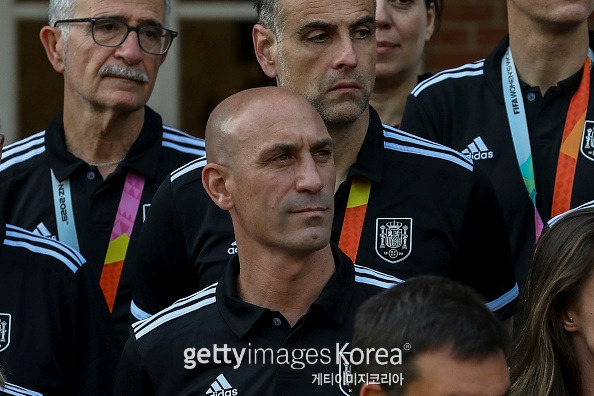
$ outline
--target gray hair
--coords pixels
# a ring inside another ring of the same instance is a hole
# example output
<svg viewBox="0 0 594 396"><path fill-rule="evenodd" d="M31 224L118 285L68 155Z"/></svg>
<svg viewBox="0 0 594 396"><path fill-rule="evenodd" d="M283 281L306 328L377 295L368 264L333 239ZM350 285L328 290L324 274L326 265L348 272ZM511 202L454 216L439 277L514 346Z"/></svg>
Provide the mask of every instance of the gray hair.
<svg viewBox="0 0 594 396"><path fill-rule="evenodd" d="M75 13L76 0L50 0L48 10L48 17L50 26L53 26L56 21L63 19L73 18ZM169 27L170 20L171 4L171 0L163 0L165 7L165 19L164 23L165 27ZM59 26L63 32L67 32L68 24Z"/></svg>
<svg viewBox="0 0 594 396"><path fill-rule="evenodd" d="M254 0L253 3L257 13L257 23L272 31L278 41L281 41L285 20L284 12L279 0Z"/></svg>

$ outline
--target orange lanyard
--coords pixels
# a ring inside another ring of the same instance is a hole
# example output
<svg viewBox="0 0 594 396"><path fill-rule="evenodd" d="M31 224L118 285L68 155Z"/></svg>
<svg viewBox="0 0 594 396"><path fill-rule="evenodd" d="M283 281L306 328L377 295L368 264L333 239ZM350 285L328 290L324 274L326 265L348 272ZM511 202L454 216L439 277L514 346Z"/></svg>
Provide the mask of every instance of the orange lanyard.
<svg viewBox="0 0 594 396"><path fill-rule="evenodd" d="M365 178L355 177L352 181L347 204L339 241L339 247L354 263L356 260L364 221L369 199L371 185L371 181Z"/></svg>
<svg viewBox="0 0 594 396"><path fill-rule="evenodd" d="M559 155L555 180L551 217L553 217L570 209L575 172L581 139L584 129L589 98L590 76L591 59L588 57L584 65L583 75L578 90L573 96L571 100L565 124Z"/></svg>

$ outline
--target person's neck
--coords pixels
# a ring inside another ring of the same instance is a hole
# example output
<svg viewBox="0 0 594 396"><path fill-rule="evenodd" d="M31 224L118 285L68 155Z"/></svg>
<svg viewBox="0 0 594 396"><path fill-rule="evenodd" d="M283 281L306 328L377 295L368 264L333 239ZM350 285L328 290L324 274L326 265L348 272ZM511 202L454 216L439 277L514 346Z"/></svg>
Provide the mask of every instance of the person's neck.
<svg viewBox="0 0 594 396"><path fill-rule="evenodd" d="M144 122L144 108L131 113L120 113L113 111L98 112L88 109L78 109L74 111L65 107L63 117L66 148L72 154L90 164L111 164L98 166L98 170L104 178L116 169L118 162L124 158L139 135Z"/></svg>
<svg viewBox="0 0 594 396"><path fill-rule="evenodd" d="M594 358L586 341L583 335L574 332L572 333L572 338L577 358L577 362L580 373L582 390L580 396L589 396L594 395L594 378L591 374L594 370Z"/></svg>
<svg viewBox="0 0 594 396"><path fill-rule="evenodd" d="M519 78L531 86L538 87L543 94L552 86L574 74L583 67L587 55L589 42L587 21L570 29L553 29L549 26L544 26L527 19L523 13L508 9L510 46Z"/></svg>
<svg viewBox="0 0 594 396"><path fill-rule="evenodd" d="M255 252L250 248L242 250L240 241L238 241L238 253L240 265L240 273L238 279L238 288L239 296L242 300L254 305L280 312L287 320L292 327L303 316L318 297L335 270L335 264L330 245L320 250L301 255L274 252L268 249Z"/></svg>
<svg viewBox="0 0 594 396"><path fill-rule="evenodd" d="M407 98L410 93L418 83L418 74L411 74L405 78L407 79L381 78L376 77L374 89L370 99L370 103L378 113L383 123L393 126L399 126L401 122L402 116Z"/></svg>
<svg viewBox="0 0 594 396"><path fill-rule="evenodd" d="M340 184L346 179L350 166L355 163L364 140L369 126L369 108L368 106L357 120L349 124L326 124L327 129L333 140L334 144L334 159L336 171L336 181L335 190L339 188Z"/></svg>

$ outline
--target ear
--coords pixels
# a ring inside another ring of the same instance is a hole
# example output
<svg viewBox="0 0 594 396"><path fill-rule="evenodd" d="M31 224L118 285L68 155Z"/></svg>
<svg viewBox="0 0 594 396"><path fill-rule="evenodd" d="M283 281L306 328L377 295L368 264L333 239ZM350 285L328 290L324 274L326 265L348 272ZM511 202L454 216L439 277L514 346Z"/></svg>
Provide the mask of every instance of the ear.
<svg viewBox="0 0 594 396"><path fill-rule="evenodd" d="M562 313L561 318L561 319L563 323L563 327L566 331L571 332L576 332L578 329L578 316L576 311L572 309L567 309Z"/></svg>
<svg viewBox="0 0 594 396"><path fill-rule="evenodd" d="M63 48L63 37L59 28L58 27L44 26L40 32L40 39L49 61L56 72L61 73L64 71Z"/></svg>
<svg viewBox="0 0 594 396"><path fill-rule="evenodd" d="M276 40L272 31L259 24L255 24L252 31L252 36L255 54L259 64L264 72L268 77L275 78L277 77L275 60Z"/></svg>
<svg viewBox="0 0 594 396"><path fill-rule="evenodd" d="M224 167L219 164L209 163L202 169L202 184L210 197L222 210L230 210L235 206L231 195L227 189L227 173Z"/></svg>
<svg viewBox="0 0 594 396"><path fill-rule="evenodd" d="M363 385L360 391L359 396L386 396L387 394L381 387L379 384L367 384Z"/></svg>
<svg viewBox="0 0 594 396"><path fill-rule="evenodd" d="M427 11L427 24L425 34L425 40L426 42L430 41L430 40L433 35L435 31L437 17L436 16L436 12L435 5L432 1L429 8Z"/></svg>

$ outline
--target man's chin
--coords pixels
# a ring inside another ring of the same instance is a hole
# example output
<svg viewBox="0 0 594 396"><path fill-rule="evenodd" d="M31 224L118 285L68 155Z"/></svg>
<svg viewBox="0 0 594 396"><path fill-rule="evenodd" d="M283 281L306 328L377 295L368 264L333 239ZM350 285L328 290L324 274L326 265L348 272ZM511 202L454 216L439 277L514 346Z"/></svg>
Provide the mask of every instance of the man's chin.
<svg viewBox="0 0 594 396"><path fill-rule="evenodd" d="M367 104L357 103L341 103L340 105L336 105L328 108L321 114L322 118L326 124L349 124L354 122L359 119L361 115L366 108Z"/></svg>

